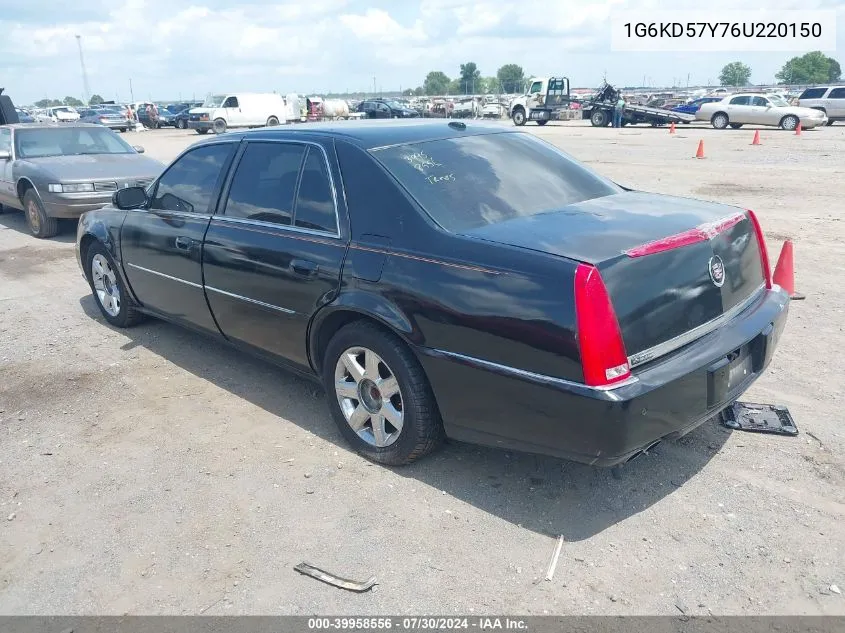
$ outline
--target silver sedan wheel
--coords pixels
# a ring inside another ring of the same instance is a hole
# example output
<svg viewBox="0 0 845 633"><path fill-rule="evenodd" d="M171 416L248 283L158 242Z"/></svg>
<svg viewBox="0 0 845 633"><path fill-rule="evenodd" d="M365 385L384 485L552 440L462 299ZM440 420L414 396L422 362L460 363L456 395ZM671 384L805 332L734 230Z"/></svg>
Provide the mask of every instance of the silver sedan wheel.
<svg viewBox="0 0 845 633"><path fill-rule="evenodd" d="M35 201L31 200L27 206L27 214L29 222L33 232L38 233L40 232L40 217L39 210Z"/></svg>
<svg viewBox="0 0 845 633"><path fill-rule="evenodd" d="M343 352L337 362L335 372L335 391L342 412L347 422L360 438L371 445L379 448L390 446L399 438L403 427L404 412L402 395L396 377L386 363L373 351L363 347L352 347Z"/></svg>
<svg viewBox="0 0 845 633"><path fill-rule="evenodd" d="M105 311L112 317L117 317L120 311L121 305L121 297L116 275L108 261L103 255L98 253L92 258L91 269L92 278L95 292L99 302Z"/></svg>

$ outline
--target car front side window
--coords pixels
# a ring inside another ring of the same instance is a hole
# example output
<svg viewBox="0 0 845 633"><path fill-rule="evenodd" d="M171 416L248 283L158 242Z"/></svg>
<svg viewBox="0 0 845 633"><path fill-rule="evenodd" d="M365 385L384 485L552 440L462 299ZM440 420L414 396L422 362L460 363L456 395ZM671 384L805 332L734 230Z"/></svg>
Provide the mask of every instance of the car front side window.
<svg viewBox="0 0 845 633"><path fill-rule="evenodd" d="M295 193L306 147L300 144L286 143L254 142L248 144L238 165L230 187L224 213L225 217L253 220L288 226L292 223Z"/></svg>
<svg viewBox="0 0 845 633"><path fill-rule="evenodd" d="M211 213L211 206L218 181L230 155L235 147L235 143L217 143L199 147L183 155L165 172L159 180L149 208L153 210L173 211L206 214Z"/></svg>
<svg viewBox="0 0 845 633"><path fill-rule="evenodd" d="M11 131L7 128L3 129L0 129L0 151L11 152Z"/></svg>

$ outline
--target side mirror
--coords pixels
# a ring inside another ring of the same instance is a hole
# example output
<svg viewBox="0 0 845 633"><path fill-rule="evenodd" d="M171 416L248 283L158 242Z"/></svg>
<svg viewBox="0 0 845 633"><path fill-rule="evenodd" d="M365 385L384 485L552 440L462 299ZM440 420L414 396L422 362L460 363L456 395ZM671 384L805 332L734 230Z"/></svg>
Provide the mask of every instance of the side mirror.
<svg viewBox="0 0 845 633"><path fill-rule="evenodd" d="M137 146L133 146L133 149L137 152L143 154L145 151L144 147L136 145Z"/></svg>
<svg viewBox="0 0 845 633"><path fill-rule="evenodd" d="M112 204L119 209L124 210L130 210L140 208L146 205L147 201L147 196L144 187L135 187L120 189L112 195Z"/></svg>
<svg viewBox="0 0 845 633"><path fill-rule="evenodd" d="M11 152L8 150L0 150L0 160L5 161L7 161L11 159Z"/></svg>

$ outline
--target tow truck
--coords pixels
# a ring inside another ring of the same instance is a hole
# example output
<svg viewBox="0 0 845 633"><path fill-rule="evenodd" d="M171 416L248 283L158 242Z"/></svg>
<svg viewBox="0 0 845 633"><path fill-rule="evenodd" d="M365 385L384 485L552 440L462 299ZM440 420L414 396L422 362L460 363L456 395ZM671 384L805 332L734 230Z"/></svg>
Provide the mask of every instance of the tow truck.
<svg viewBox="0 0 845 633"><path fill-rule="evenodd" d="M568 77L548 77L546 78L535 78L526 94L514 99L509 108L509 116L517 126L522 126L528 121L534 121L541 126L552 120L568 120L581 118L580 112L569 108L573 100L570 95L570 83Z"/></svg>
<svg viewBox="0 0 845 633"><path fill-rule="evenodd" d="M687 114L661 108L630 104L626 104L622 113L622 125L630 124L647 123L655 127L672 123L689 123L695 120L695 115ZM588 118L594 127L605 127L611 123L614 107L621 92L609 84L605 83L590 100L583 103L582 109L584 118Z"/></svg>

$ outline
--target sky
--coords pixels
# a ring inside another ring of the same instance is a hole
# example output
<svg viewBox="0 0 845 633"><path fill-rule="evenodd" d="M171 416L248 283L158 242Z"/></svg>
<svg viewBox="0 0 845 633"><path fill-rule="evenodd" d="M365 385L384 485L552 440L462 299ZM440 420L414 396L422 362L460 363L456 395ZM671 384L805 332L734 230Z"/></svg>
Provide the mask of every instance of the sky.
<svg viewBox="0 0 845 633"><path fill-rule="evenodd" d="M519 63L530 76L569 76L573 87L595 87L606 78L616 85L687 85L716 83L721 67L739 59L752 67L752 83L770 83L785 61L799 52L757 52L625 53L611 51L610 16L622 11L652 11L660 9L707 9L713 20L724 20L727 10L758 10L760 0L672 0L476 0L297 0L87 0L63 3L58 0L0 0L0 86L21 106L43 98L83 97L84 89L76 36L80 34L91 92L109 99L203 99L209 92L242 91L319 94L376 89L390 91L421 85L428 71L440 70L455 78L462 62L475 61L483 76L492 76L502 64ZM845 65L845 0L765 1L768 9L835 9L837 13L836 51L825 51Z"/></svg>

